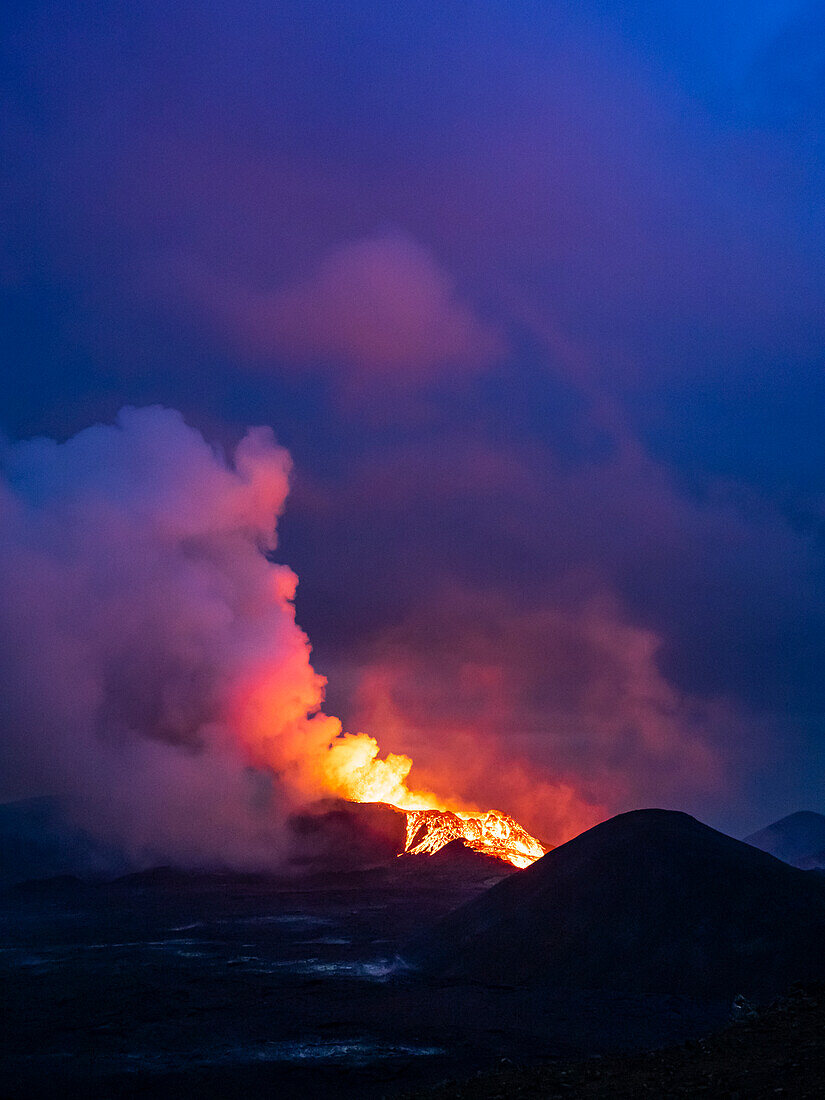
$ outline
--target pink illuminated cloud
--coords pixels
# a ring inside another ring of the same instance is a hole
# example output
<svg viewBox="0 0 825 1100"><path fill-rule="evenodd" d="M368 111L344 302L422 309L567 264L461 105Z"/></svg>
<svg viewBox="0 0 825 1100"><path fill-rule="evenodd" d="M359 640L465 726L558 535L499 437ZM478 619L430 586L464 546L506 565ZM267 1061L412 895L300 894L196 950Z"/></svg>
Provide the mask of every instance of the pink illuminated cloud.
<svg viewBox="0 0 825 1100"><path fill-rule="evenodd" d="M416 782L449 776L457 794L497 806L502 805L545 840L558 844L611 813L655 799L677 801L722 787L724 768L712 732L733 719L724 701L690 698L667 680L657 664L662 641L655 633L628 621L614 597L596 595L583 604L519 606L501 593L477 591L437 585L402 623L378 637L356 672L355 720L363 730L380 733L391 749L402 743L414 760Z"/></svg>
<svg viewBox="0 0 825 1100"><path fill-rule="evenodd" d="M472 373L488 367L505 352L501 335L463 300L452 278L428 251L406 235L392 233L349 242L332 250L306 275L277 289L252 290L189 274L184 277L187 292L195 296L246 355L260 361L280 360L295 367L334 371L344 382L394 381L402 385L414 385L450 373Z"/></svg>
<svg viewBox="0 0 825 1100"><path fill-rule="evenodd" d="M322 751L341 726L320 713L325 681L311 667L309 642L294 620L295 573L266 556L276 545L276 525L288 493L290 459L267 428L250 429L229 455L214 448L174 410L151 407L123 409L114 424L95 424L62 443L41 437L7 447L0 479L0 550L5 566L0 582L0 634L14 643L0 670L4 737L0 738L0 793L7 798L47 793L59 799L74 822L124 851L137 862L170 861L194 865L271 866L283 858L282 809L292 797L304 755ZM266 741L237 706L251 681L266 688Z"/></svg>

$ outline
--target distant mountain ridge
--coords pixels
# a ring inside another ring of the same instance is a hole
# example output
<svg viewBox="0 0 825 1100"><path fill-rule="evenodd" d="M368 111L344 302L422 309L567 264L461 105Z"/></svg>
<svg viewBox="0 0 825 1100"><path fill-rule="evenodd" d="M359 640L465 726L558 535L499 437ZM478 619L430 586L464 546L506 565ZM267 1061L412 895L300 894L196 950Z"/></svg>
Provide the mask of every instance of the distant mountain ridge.
<svg viewBox="0 0 825 1100"><path fill-rule="evenodd" d="M61 875L108 876L123 873L129 866L123 854L101 843L68 821L57 800L45 796L0 804L0 885L32 879Z"/></svg>
<svg viewBox="0 0 825 1100"><path fill-rule="evenodd" d="M770 994L783 990L795 980L825 979L825 877L794 868L749 845L718 832L682 812L642 810L616 816L555 849L527 869L512 875L414 939L402 953L406 961L434 977L508 984L539 983L562 989L605 989L637 993L679 993L705 998Z"/></svg>
<svg viewBox="0 0 825 1100"><path fill-rule="evenodd" d="M825 815L811 811L797 811L744 838L744 842L767 852L788 863L804 869L825 868Z"/></svg>

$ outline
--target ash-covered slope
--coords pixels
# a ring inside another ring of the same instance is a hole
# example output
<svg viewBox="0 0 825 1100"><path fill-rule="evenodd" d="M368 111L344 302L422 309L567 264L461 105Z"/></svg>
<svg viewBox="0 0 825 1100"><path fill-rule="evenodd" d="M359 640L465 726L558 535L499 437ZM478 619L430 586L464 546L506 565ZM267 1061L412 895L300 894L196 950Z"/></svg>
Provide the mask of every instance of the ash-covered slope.
<svg viewBox="0 0 825 1100"><path fill-rule="evenodd" d="M399 862L403 867L411 870L415 867L419 874L423 871L459 878L469 876L478 878L490 885L502 878L515 873L516 869L510 862L475 850L469 846L461 839L454 839L431 855L404 853Z"/></svg>
<svg viewBox="0 0 825 1100"><path fill-rule="evenodd" d="M825 815L809 811L799 811L783 818L745 838L745 842L796 866L807 868L819 866L825 867Z"/></svg>
<svg viewBox="0 0 825 1100"><path fill-rule="evenodd" d="M528 869L515 874L451 914L407 946L405 960L434 975L508 984L543 983L566 989L606 989L645 993L681 993L702 997L767 994L782 990L795 980L825 978L825 881L816 873L797 870L752 847L709 828L686 814L660 810L643 810L616 816L552 851Z"/></svg>
<svg viewBox="0 0 825 1100"><path fill-rule="evenodd" d="M341 799L329 798L314 803L298 813L293 814L289 821L293 866L309 870L341 870L374 866L394 860L405 849L406 829L406 815L395 807L381 803L354 803Z"/></svg>
<svg viewBox="0 0 825 1100"><path fill-rule="evenodd" d="M436 866L448 868L459 867L475 868L501 875L513 873L515 869L510 863L495 856L480 852L467 845L462 839L454 839L427 858L428 863ZM408 855L408 861L421 860L420 856Z"/></svg>

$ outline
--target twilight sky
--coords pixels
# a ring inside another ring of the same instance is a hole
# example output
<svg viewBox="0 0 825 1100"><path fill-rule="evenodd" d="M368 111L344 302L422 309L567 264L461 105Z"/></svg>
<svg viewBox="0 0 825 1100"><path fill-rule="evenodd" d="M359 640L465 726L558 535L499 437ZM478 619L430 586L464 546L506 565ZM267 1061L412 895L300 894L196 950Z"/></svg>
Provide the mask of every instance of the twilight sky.
<svg viewBox="0 0 825 1100"><path fill-rule="evenodd" d="M825 809L825 372L825 9L812 0L490 2L259 0L135 4L28 1L4 6L0 55L2 433L13 485L21 440L43 435L62 442L127 406L168 405L213 445L232 450L250 425L269 426L293 462L275 556L298 574L297 619L328 682L326 711L414 757L424 783L447 772L466 797L520 810L534 781L573 790L579 803L614 811L655 804L683 808L740 835L796 808Z"/></svg>

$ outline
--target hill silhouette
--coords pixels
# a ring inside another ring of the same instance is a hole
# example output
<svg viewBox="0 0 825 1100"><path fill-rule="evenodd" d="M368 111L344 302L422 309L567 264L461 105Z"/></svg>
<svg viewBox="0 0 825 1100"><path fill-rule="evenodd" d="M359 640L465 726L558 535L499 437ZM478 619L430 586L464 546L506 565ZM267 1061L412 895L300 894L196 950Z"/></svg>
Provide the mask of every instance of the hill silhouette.
<svg viewBox="0 0 825 1100"><path fill-rule="evenodd" d="M404 849L406 830L406 818L403 811L384 803L355 803L335 798L327 798L316 802L293 814L288 823L293 867L311 870L338 870L368 867L393 861Z"/></svg>
<svg viewBox="0 0 825 1100"><path fill-rule="evenodd" d="M825 815L809 811L799 811L783 818L745 838L745 842L796 866L807 868L819 866L825 867Z"/></svg>
<svg viewBox="0 0 825 1100"><path fill-rule="evenodd" d="M103 844L69 822L56 799L39 797L0 804L0 886L32 879L56 876L101 876L122 873L128 864L123 854Z"/></svg>
<svg viewBox="0 0 825 1100"><path fill-rule="evenodd" d="M434 866L458 870L463 868L474 870L486 871L492 874L509 874L514 872L515 868L494 856L473 849L461 839L456 839L449 842L442 848L431 854L407 857L409 861L418 861L425 860Z"/></svg>
<svg viewBox="0 0 825 1100"><path fill-rule="evenodd" d="M710 998L744 993L752 997L782 991L793 981L825 978L825 879L817 873L798 870L751 846L711 829L684 813L652 809L618 815L553 850L532 866L510 877L452 913L406 946L404 960L435 976L507 984L548 984L560 989L607 989L638 993L678 993Z"/></svg>

